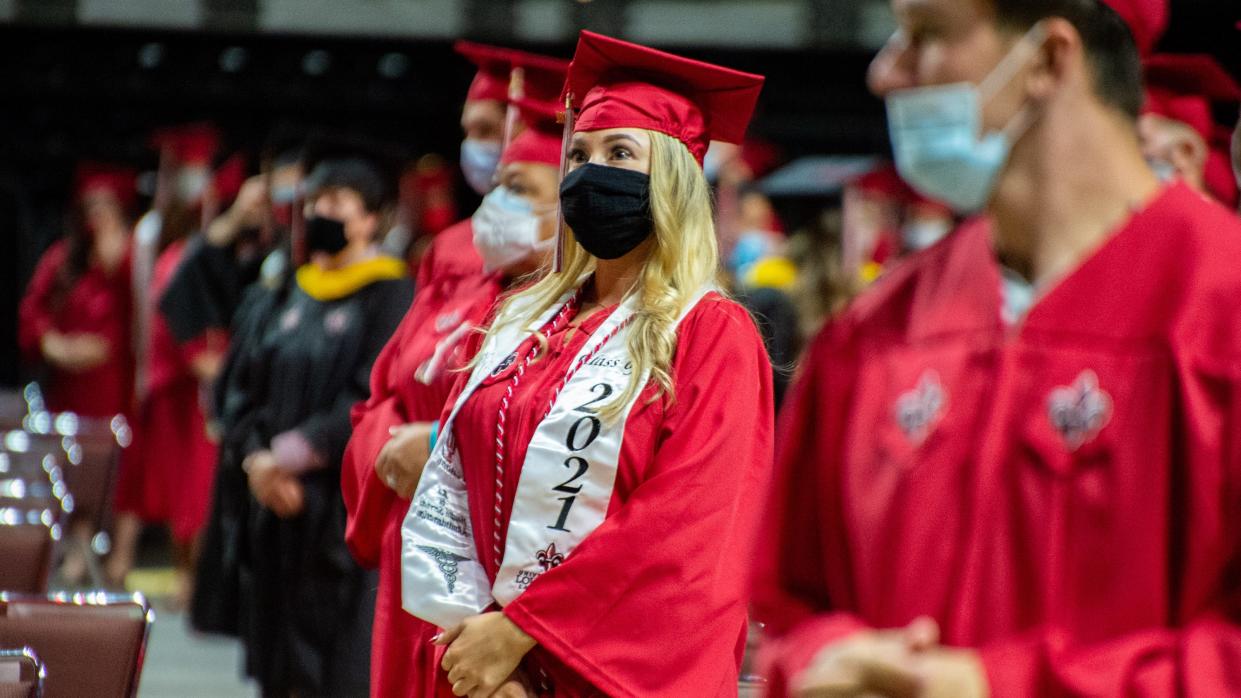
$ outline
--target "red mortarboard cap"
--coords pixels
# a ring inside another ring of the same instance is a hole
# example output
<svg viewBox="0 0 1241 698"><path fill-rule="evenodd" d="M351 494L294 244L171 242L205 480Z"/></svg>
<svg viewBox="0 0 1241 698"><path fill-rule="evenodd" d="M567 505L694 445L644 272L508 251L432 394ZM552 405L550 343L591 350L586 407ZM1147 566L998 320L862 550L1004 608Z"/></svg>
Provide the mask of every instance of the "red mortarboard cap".
<svg viewBox="0 0 1241 698"><path fill-rule="evenodd" d="M582 30L565 88L579 114L574 124L575 132L625 127L642 128L661 132L682 141L701 165L711 139L741 144L764 81L763 77L675 55Z"/></svg>
<svg viewBox="0 0 1241 698"><path fill-rule="evenodd" d="M124 210L131 210L136 202L136 172L128 168L96 162L84 162L77 165L74 181L75 196L80 200L92 191L105 190L113 194Z"/></svg>
<svg viewBox="0 0 1241 698"><path fill-rule="evenodd" d="M457 53L467 58L479 68L467 94L467 101L488 99L504 102L508 99L512 71L520 67L523 71L523 90L525 95L548 101L556 99L560 92L568 65L568 61L517 50L474 43L466 41L457 41L454 47Z"/></svg>
<svg viewBox="0 0 1241 698"><path fill-rule="evenodd" d="M152 145L159 149L170 148L181 165L189 164L198 165L210 164L221 144L221 134L214 126L204 123L198 123L189 125L167 128L156 131L151 138Z"/></svg>
<svg viewBox="0 0 1241 698"><path fill-rule="evenodd" d="M246 178L246 159L243 154L237 153L228 158L215 172L213 182L217 198L221 201L230 201L237 196Z"/></svg>
<svg viewBox="0 0 1241 698"><path fill-rule="evenodd" d="M515 102L526 128L509 143L501 157L501 165L513 162L533 162L559 166L561 162L563 143L563 130L556 122L556 109L554 103L535 100L526 98Z"/></svg>
<svg viewBox="0 0 1241 698"><path fill-rule="evenodd" d="M1212 114L1211 102L1241 102L1241 87L1211 56L1204 54L1182 55L1164 54L1151 57L1144 62L1144 71L1148 88L1144 111L1185 123L1201 134L1208 143L1212 142L1216 130Z"/></svg>
<svg viewBox="0 0 1241 698"><path fill-rule="evenodd" d="M1144 56L1148 56L1167 27L1169 11L1168 0L1099 0L1119 15L1129 27L1134 38L1140 54Z"/></svg>

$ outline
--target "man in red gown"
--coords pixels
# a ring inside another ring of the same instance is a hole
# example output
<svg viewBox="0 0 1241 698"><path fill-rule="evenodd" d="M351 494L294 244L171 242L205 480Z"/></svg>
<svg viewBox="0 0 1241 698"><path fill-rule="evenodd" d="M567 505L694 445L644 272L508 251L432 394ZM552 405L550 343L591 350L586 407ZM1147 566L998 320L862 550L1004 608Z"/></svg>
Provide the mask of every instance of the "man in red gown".
<svg viewBox="0 0 1241 698"><path fill-rule="evenodd" d="M1143 161L1134 124L1142 101L1138 54L1151 45L1167 9L1152 0L1103 0L1097 4L1051 0L892 0L901 29L876 60L874 84L887 94L898 167L925 194L954 200L959 211L988 213L893 270L823 330L809 350L782 426L777 480L755 600L771 636L765 652L773 696L1241 696L1241 447L1241 317L1235 307L1241 292L1241 221L1180 183L1162 186ZM934 136L953 133L962 116L979 118L980 128L951 144ZM908 131L940 116L942 130ZM921 113L908 112L910 99L923 100Z"/></svg>
<svg viewBox="0 0 1241 698"><path fill-rule="evenodd" d="M468 90L462 113L461 124L464 137L461 155L461 167L468 183L481 197L490 191L504 144L506 125L521 127L509 119L507 106L511 89L518 96L545 102L556 101L568 66L568 61L505 48L458 40L454 49L479 67ZM481 273L484 264L472 245L473 232L471 218L466 218L438 233L421 259L416 278L417 293L443 282L452 283ZM450 288L440 290L448 295L453 294ZM521 74L514 85L514 71ZM510 139L517 133L508 133Z"/></svg>

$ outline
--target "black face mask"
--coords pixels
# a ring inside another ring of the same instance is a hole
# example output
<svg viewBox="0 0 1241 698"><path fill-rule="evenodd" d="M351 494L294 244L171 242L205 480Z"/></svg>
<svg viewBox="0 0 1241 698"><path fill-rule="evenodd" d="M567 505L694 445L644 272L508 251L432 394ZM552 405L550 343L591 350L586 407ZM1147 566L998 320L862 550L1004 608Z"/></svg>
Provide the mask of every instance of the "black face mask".
<svg viewBox="0 0 1241 698"><path fill-rule="evenodd" d="M305 222L305 231L306 247L309 252L324 252L330 255L335 255L344 249L349 244L345 234L344 222L320 216L310 217Z"/></svg>
<svg viewBox="0 0 1241 698"><path fill-rule="evenodd" d="M588 253L600 259L618 259L633 250L651 235L653 227L649 198L649 176L643 173L625 169L594 164L586 164L569 174L560 186L561 206L565 221L572 230L576 239Z"/></svg>

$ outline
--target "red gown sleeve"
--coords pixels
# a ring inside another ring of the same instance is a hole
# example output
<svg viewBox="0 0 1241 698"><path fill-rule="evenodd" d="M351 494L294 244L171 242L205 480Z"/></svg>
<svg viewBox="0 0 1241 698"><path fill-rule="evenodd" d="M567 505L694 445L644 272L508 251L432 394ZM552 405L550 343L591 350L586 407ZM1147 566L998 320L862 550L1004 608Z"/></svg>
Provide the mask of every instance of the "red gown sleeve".
<svg viewBox="0 0 1241 698"><path fill-rule="evenodd" d="M374 470L374 464L380 451L389 439L389 428L406 423L400 412L399 396L390 389L389 374L394 370L408 334L417 329L410 319L415 314L413 306L378 356L372 368L369 397L352 408L351 419L353 430L344 455L341 472L343 498L347 509L346 541L358 563L373 568L379 564L383 534L388 522L389 510L396 497L396 493L380 481Z"/></svg>
<svg viewBox="0 0 1241 698"><path fill-rule="evenodd" d="M734 303L707 300L681 325L673 372L675 396L655 433L654 457L628 498L558 566L543 574L503 611L545 650L609 696L736 695L737 664L746 621L745 594L748 581L748 567L759 510L754 493L765 491L771 468L773 401L770 363L751 318Z"/></svg>
<svg viewBox="0 0 1241 698"><path fill-rule="evenodd" d="M1175 519L1168 522L1180 543L1179 560L1172 565L1178 577L1172 588L1178 590L1167 626L1145 629L1112 637L1100 642L1083 643L1048 624L1034 628L1020 637L1002 639L979 648L993 695L1021 698L1043 696L1178 696L1193 698L1241 695L1241 515L1241 368L1241 360L1225 367L1181 361L1181 402L1184 412L1180 429L1185 442L1180 471L1183 490Z"/></svg>
<svg viewBox="0 0 1241 698"><path fill-rule="evenodd" d="M775 479L758 549L753 600L755 617L765 624L766 636L759 662L769 681L769 695L786 696L790 682L808 666L821 648L867 626L857 616L833 610L840 605L828 597L828 570L844 576L842 540L832 534L841 531L839 508L831 492L835 469L827 454L839 452L832 443L842 437L823 428L834 423L829 413L845 399L848 354L839 349L839 328L827 326L810 349L781 415Z"/></svg>
<svg viewBox="0 0 1241 698"><path fill-rule="evenodd" d="M40 259L20 304L19 315L19 345L23 354L29 361L38 362L42 360L41 347L42 337L54 327L54 313L51 307L57 273L64 263L66 247L63 241L53 245Z"/></svg>

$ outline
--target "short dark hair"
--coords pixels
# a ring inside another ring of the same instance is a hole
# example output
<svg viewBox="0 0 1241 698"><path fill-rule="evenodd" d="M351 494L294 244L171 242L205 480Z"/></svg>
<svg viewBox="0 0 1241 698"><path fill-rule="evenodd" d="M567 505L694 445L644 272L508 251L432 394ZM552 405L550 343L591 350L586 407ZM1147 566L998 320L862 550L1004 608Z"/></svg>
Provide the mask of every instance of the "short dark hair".
<svg viewBox="0 0 1241 698"><path fill-rule="evenodd" d="M306 187L309 192L315 192L330 188L342 188L352 190L359 194L368 212L378 212L391 202L393 188L378 166L368 160L356 157L324 160L316 165L306 181Z"/></svg>
<svg viewBox="0 0 1241 698"><path fill-rule="evenodd" d="M1128 25L1115 11L1099 0L993 0L999 24L1018 31L1028 30L1041 20L1051 17L1060 17L1071 23L1080 35L1091 65L1096 93L1103 102L1136 119L1144 102L1141 61L1135 39Z"/></svg>

